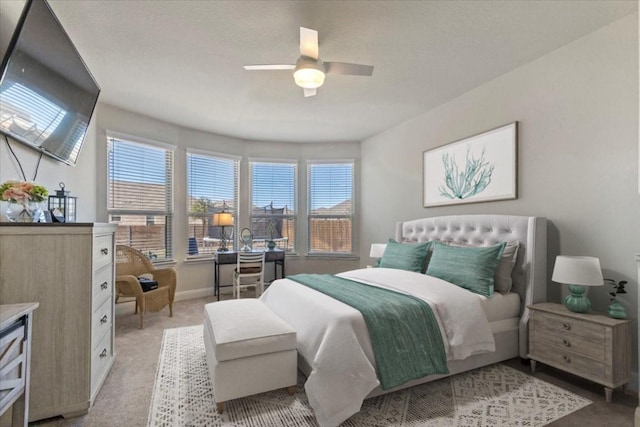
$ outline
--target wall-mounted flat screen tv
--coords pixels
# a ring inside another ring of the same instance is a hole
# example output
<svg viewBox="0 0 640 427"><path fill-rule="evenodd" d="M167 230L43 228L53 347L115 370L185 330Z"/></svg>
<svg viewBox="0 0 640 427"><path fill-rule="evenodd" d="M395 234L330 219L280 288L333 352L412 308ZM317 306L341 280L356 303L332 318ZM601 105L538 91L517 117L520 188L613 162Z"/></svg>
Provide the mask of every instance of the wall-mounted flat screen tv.
<svg viewBox="0 0 640 427"><path fill-rule="evenodd" d="M0 132L41 152L69 165L75 165L85 138L86 132L97 101L100 89L66 32L45 0L27 0L23 11L1 64L0 97Z"/></svg>

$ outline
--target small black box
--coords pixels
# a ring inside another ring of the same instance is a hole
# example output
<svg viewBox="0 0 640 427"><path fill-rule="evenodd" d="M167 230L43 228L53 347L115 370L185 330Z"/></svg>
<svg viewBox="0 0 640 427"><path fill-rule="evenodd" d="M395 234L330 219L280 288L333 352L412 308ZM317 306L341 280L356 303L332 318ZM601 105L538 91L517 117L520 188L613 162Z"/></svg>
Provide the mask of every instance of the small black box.
<svg viewBox="0 0 640 427"><path fill-rule="evenodd" d="M145 292L153 290L158 288L158 282L155 280L150 279L143 277L138 277L138 280L142 288L143 292Z"/></svg>

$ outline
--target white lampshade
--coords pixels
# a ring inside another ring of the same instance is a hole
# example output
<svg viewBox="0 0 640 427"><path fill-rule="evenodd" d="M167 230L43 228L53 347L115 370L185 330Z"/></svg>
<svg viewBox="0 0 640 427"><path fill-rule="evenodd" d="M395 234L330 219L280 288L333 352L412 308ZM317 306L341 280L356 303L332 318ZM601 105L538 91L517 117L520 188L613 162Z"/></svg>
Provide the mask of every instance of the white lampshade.
<svg viewBox="0 0 640 427"><path fill-rule="evenodd" d="M373 243L371 246L370 253L370 257L373 258L381 258L383 255L385 251L387 244Z"/></svg>
<svg viewBox="0 0 640 427"><path fill-rule="evenodd" d="M297 85L303 88L312 89L317 88L323 85L325 78L325 74L324 67L319 59L310 58L310 57L301 56L297 62L294 73L294 80Z"/></svg>
<svg viewBox="0 0 640 427"><path fill-rule="evenodd" d="M600 265L599 259L595 257L577 256L557 256L552 276L552 280L556 283L586 286L600 286L604 284L603 277Z"/></svg>
<svg viewBox="0 0 640 427"><path fill-rule="evenodd" d="M301 87L310 89L317 88L323 85L325 77L325 74L320 70L309 68L306 68L298 70L294 73L294 79L297 85Z"/></svg>
<svg viewBox="0 0 640 427"><path fill-rule="evenodd" d="M213 226L232 226L233 224L233 217L231 213L227 212L222 212L220 213L215 213L213 216Z"/></svg>

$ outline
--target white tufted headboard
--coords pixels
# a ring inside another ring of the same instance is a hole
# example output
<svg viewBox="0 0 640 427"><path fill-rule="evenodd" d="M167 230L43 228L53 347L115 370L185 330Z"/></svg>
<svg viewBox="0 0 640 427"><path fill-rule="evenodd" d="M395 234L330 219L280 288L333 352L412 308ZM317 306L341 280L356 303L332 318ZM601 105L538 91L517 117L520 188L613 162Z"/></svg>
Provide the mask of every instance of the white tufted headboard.
<svg viewBox="0 0 640 427"><path fill-rule="evenodd" d="M547 234L546 219L541 217L498 215L461 215L426 218L396 223L396 242L410 242L435 240L460 242L475 245L491 245L504 241L520 241L516 263L512 274L513 282L512 292L517 292L522 300L519 341L520 356L525 359L528 352L528 327L529 311L526 307L531 304L546 301L546 248Z"/></svg>

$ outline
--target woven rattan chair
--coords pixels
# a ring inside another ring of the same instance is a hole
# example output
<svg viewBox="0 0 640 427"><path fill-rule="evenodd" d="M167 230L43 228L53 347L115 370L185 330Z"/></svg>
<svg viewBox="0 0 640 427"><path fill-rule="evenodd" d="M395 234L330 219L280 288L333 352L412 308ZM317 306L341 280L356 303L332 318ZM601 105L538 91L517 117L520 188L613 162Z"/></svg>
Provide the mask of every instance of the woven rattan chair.
<svg viewBox="0 0 640 427"><path fill-rule="evenodd" d="M173 306L176 284L176 271L172 268L156 269L147 257L139 251L131 247L123 245L116 245L116 304L121 297L128 297L135 298L136 305L134 314L140 313L140 328L143 329L143 318L146 312L156 312L161 310L169 304L169 316L173 317ZM154 281L158 281L158 288L144 293L137 277L144 275L152 275Z"/></svg>

